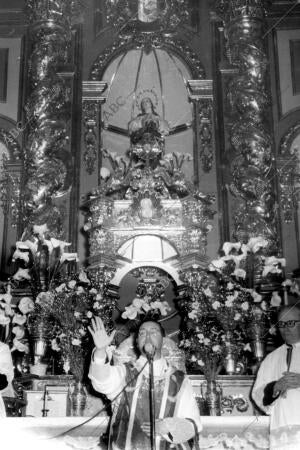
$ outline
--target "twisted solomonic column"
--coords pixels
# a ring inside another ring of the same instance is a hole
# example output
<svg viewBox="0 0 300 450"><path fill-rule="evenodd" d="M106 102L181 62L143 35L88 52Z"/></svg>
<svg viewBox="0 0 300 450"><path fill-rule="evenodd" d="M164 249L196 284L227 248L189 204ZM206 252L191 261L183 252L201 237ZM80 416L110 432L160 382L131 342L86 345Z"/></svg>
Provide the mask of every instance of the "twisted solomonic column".
<svg viewBox="0 0 300 450"><path fill-rule="evenodd" d="M270 131L270 94L267 88L268 80L268 62L265 50L265 35L266 31L265 12L266 1L261 0L217 0L217 14L223 19L225 35L227 40L227 54L232 70L225 94L227 99L228 112L226 132L228 136L227 160L230 165L230 177L229 190L231 194L230 204L233 235L236 239L244 241L252 236L263 235L269 242L269 247L273 251L278 249L278 222L275 195L276 190L273 149L273 141Z"/></svg>
<svg viewBox="0 0 300 450"><path fill-rule="evenodd" d="M47 223L48 227L57 233L61 233L62 221L60 212L55 205L55 200L68 190L71 184L71 175L72 161L69 146L72 86L65 67L70 62L71 36L71 10L72 2L68 0L27 0L27 13L29 24L29 54L27 100L25 106L26 114L23 128L26 136L23 203L27 223Z"/></svg>

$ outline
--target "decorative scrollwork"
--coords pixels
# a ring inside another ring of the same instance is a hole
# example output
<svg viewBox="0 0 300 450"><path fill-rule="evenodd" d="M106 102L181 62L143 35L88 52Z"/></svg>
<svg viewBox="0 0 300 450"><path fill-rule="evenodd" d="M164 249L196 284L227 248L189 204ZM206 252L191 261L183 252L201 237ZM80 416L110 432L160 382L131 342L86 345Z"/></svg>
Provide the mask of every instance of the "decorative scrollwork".
<svg viewBox="0 0 300 450"><path fill-rule="evenodd" d="M148 0L140 0L136 1L126 0L118 0L113 2L106 0L107 21L110 25L118 28L122 31L125 32L127 28L135 26L139 23L143 23L147 25L154 22L156 29L162 29L175 30L179 24L189 23L191 19L190 15L191 11L191 8L187 0L168 0L164 2L159 2L151 5Z"/></svg>
<svg viewBox="0 0 300 450"><path fill-rule="evenodd" d="M202 164L203 171L207 173L211 171L213 160L213 148L212 141L213 137L212 126L212 100L201 100L199 106L199 141L200 157Z"/></svg>
<svg viewBox="0 0 300 450"><path fill-rule="evenodd" d="M95 163L97 159L97 151L98 141L97 132L97 128L99 117L99 102L95 101L84 101L83 104L83 113L84 135L85 150L84 153L83 158L88 174L90 175L94 172L95 168Z"/></svg>
<svg viewBox="0 0 300 450"><path fill-rule="evenodd" d="M243 413L249 410L249 401L241 394L238 395L231 395L222 397L221 404L223 413L224 412L229 412L230 414L233 412L234 408L236 408L238 412Z"/></svg>
<svg viewBox="0 0 300 450"><path fill-rule="evenodd" d="M11 214L11 224L14 228L18 225L20 217L20 194L22 163L20 146L14 137L14 133L18 128L8 131L0 128L0 142L2 142L8 151L8 155L3 154L0 163L2 169L0 173L0 203L5 215Z"/></svg>

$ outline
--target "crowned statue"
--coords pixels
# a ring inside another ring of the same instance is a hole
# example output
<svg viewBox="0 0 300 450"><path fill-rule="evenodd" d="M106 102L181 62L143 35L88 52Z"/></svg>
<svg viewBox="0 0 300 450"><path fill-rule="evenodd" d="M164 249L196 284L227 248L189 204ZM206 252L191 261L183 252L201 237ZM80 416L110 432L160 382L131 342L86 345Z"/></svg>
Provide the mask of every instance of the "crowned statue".
<svg viewBox="0 0 300 450"><path fill-rule="evenodd" d="M151 98L147 97L142 99L140 106L141 113L131 120L128 125L128 129L131 143L131 153L140 159L148 160L151 159L151 160L155 159L163 153L164 149L164 138L169 134L170 128L166 120L164 119L156 112Z"/></svg>

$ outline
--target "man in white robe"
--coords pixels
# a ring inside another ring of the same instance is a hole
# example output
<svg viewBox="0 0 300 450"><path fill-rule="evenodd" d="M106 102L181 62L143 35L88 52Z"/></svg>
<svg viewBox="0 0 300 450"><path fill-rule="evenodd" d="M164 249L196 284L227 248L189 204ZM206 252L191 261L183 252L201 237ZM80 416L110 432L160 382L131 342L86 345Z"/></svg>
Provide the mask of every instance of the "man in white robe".
<svg viewBox="0 0 300 450"><path fill-rule="evenodd" d="M285 343L268 355L266 356L259 369L252 393L252 397L257 405L270 416L270 448L273 450L300 450L300 304L297 305L285 306L280 310L278 317L278 326L283 339Z"/></svg>
<svg viewBox="0 0 300 450"><path fill-rule="evenodd" d="M150 432L149 405L149 365L147 360L150 352L153 359L154 382L155 396L155 416L156 450L174 448L186 449L190 448L187 441L194 437L202 428L198 409L190 382L184 373L171 367L161 355L161 351L163 340L163 332L161 327L157 322L147 321L140 326L137 339L137 345L141 355L135 363L113 366L106 362L106 349L113 339L114 333L109 337L106 333L101 318L95 318L90 330L96 347L93 354L90 369L89 376L95 389L104 394L111 400L120 395L114 402L114 407L110 433L110 440L109 449L116 450L150 450L151 444L149 437Z"/></svg>
<svg viewBox="0 0 300 450"><path fill-rule="evenodd" d="M6 415L5 406L3 401L2 396L3 395L11 396L12 388L11 383L13 379L14 375L13 365L12 360L11 353L8 345L0 341L0 417L5 417Z"/></svg>

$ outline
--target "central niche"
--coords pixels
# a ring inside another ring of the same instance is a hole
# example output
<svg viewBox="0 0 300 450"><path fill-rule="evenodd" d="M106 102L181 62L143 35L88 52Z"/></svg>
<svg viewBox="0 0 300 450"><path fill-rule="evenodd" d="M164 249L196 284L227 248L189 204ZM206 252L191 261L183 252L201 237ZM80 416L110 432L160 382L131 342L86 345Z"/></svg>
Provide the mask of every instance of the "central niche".
<svg viewBox="0 0 300 450"><path fill-rule="evenodd" d="M141 112L141 103L144 98L150 98L156 113L169 123L170 132L165 141L165 153L182 152L193 155L193 109L188 97L187 86L187 80L192 78L191 72L184 62L168 49L159 49L153 47L147 51L143 48L125 51L116 57L109 65L102 76L102 80L108 83L109 87L106 101L102 109L102 122L104 126L101 134L103 148L116 152L119 156L124 156L129 147L128 123ZM192 180L193 168L191 163L185 170L187 178Z"/></svg>
<svg viewBox="0 0 300 450"><path fill-rule="evenodd" d="M120 298L118 302L118 310L115 314L115 319L117 322L122 321L121 316L127 306L131 305L133 300L136 298L143 299L148 298L161 301L166 301L170 308L166 316L163 317L161 322L166 331L167 335L173 334L176 335L179 329L180 323L180 318L178 314L175 302L176 294L176 284L173 278L165 271L157 267L151 266L145 266L143 265L128 272L123 278L120 283L119 290L119 294Z"/></svg>

